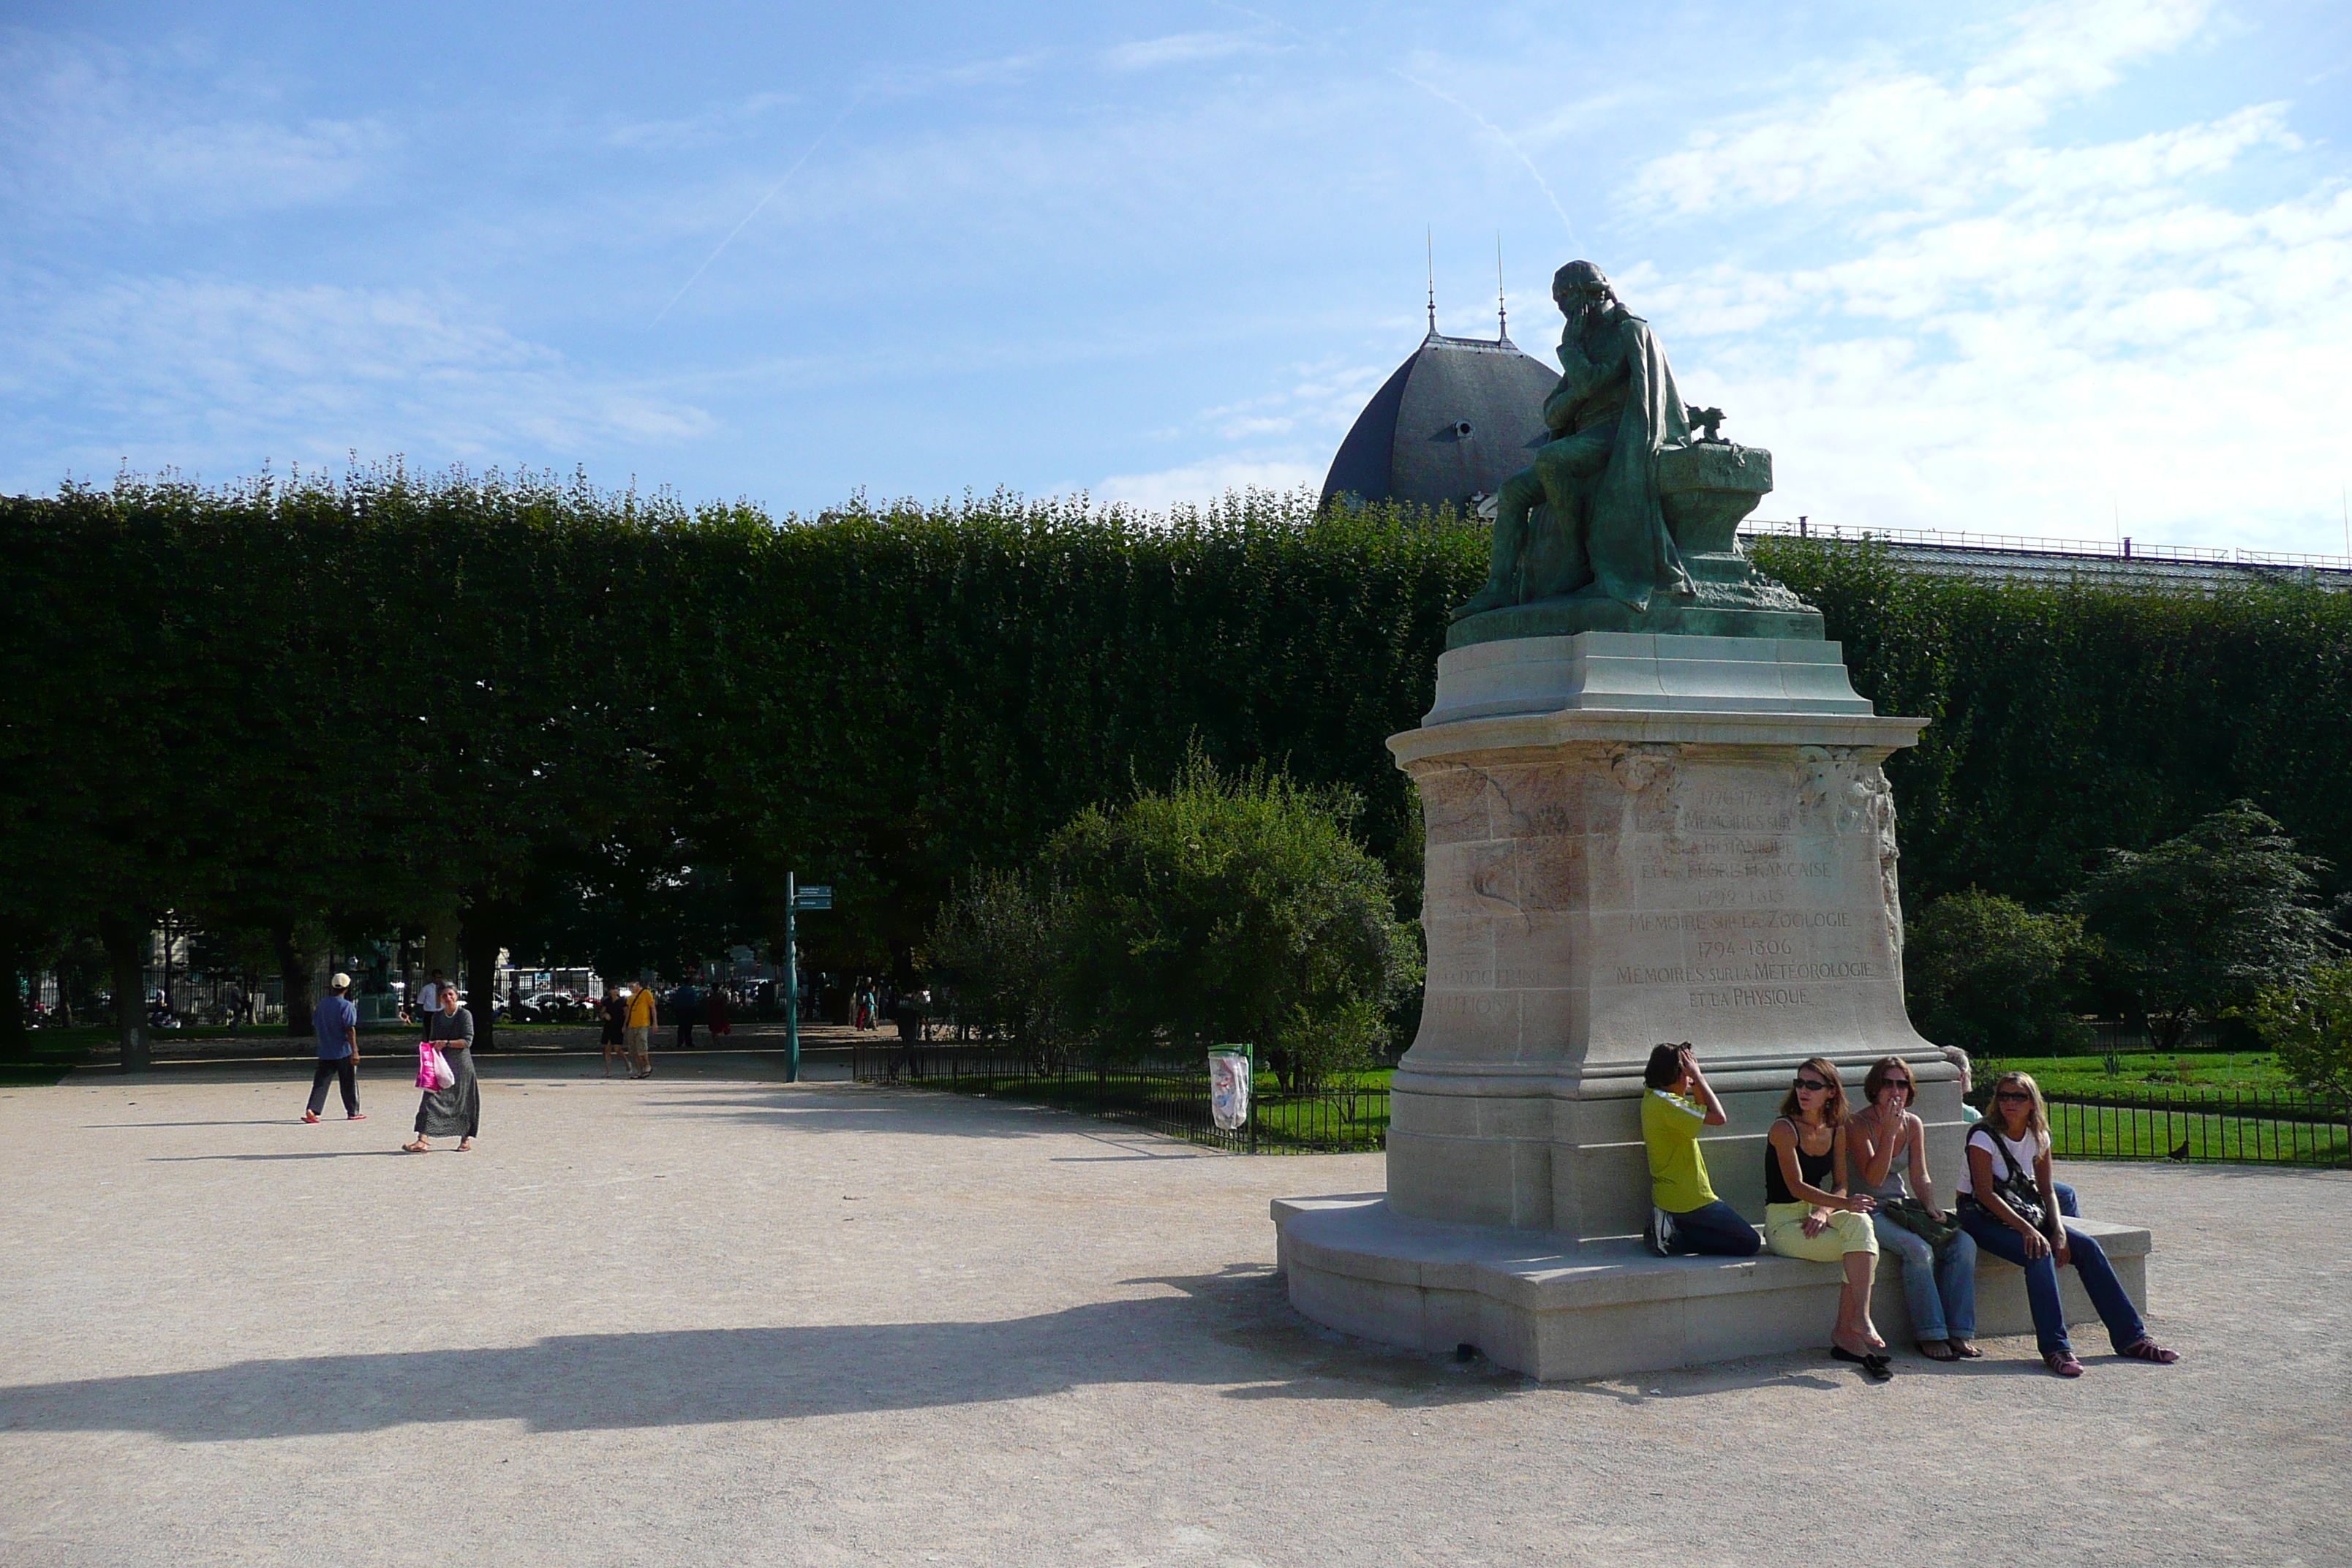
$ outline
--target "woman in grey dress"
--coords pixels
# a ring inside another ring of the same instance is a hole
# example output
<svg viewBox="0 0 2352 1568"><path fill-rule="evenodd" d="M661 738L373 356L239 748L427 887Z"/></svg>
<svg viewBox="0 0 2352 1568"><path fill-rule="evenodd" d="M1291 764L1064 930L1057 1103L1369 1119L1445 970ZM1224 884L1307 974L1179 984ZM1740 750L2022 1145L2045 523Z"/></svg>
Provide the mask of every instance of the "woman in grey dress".
<svg viewBox="0 0 2352 1568"><path fill-rule="evenodd" d="M457 1152L468 1152L478 1131L480 1106L478 1084L470 1053L476 1032L470 1011L461 1005L456 986L444 984L439 991L440 1010L427 1016L425 1038L435 1044L449 1065L455 1080L449 1089L425 1090L416 1118L415 1141L403 1146L407 1152L430 1152L428 1136L458 1136Z"/></svg>

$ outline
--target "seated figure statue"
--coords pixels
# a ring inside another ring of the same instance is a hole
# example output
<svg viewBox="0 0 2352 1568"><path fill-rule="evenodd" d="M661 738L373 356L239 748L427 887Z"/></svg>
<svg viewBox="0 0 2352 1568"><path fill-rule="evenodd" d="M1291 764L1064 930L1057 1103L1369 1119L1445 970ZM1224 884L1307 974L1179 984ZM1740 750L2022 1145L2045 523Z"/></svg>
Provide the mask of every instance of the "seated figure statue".
<svg viewBox="0 0 2352 1568"><path fill-rule="evenodd" d="M1686 413L1660 346L1646 321L1627 311L1597 266L1578 259L1556 272L1552 295L1566 319L1559 351L1563 377L1542 410L1551 439L1538 451L1532 466L1505 481L1498 493L1488 582L1454 614L1454 619L1529 601L1566 595L1613 599L1637 613L1647 611L1654 595L1688 600L1696 593L1662 509L1658 476L1660 452L1692 443Z"/></svg>

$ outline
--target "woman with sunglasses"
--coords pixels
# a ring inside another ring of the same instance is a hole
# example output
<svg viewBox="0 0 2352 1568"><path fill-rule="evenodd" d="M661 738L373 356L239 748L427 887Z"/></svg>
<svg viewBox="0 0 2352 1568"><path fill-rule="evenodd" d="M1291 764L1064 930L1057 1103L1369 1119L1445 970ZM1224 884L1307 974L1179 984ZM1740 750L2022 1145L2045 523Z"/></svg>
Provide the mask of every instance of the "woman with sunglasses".
<svg viewBox="0 0 2352 1568"><path fill-rule="evenodd" d="M1954 1223L1937 1205L1925 1160L1925 1124L1910 1109L1917 1092L1909 1067L1900 1058L1887 1057L1874 1064L1864 1082L1865 1107L1850 1120L1848 1131L1855 1188L1877 1201L1870 1221L1882 1249L1897 1255L1916 1346L1922 1355L1937 1362L1979 1358L1982 1352L1974 1346L1976 1244L1964 1229L1944 1227ZM1936 1240L1911 1226L1924 1223Z"/></svg>
<svg viewBox="0 0 2352 1568"><path fill-rule="evenodd" d="M1991 1112L1969 1131L1966 1150L1968 1165L1960 1183L1959 1214L1962 1225L1982 1250L2023 1268L2040 1351L2052 1372L2063 1378L2080 1377L2084 1368L2072 1351L2055 1269L2072 1264L2106 1328L2116 1354L2166 1365L2179 1361L2179 1354L2154 1342L2095 1239L2063 1224L2053 1190L2047 1110L2036 1081L2027 1073L2010 1070L1995 1081Z"/></svg>
<svg viewBox="0 0 2352 1568"><path fill-rule="evenodd" d="M1860 1363L1874 1381L1887 1381L1892 1371L1870 1314L1870 1300L1878 1258L1878 1243L1869 1217L1876 1204L1867 1195L1846 1196L1849 1152L1845 1098L1836 1068L1816 1057L1802 1063L1769 1131L1765 1156L1767 1244L1781 1256L1843 1264L1845 1275L1831 1352L1835 1358Z"/></svg>

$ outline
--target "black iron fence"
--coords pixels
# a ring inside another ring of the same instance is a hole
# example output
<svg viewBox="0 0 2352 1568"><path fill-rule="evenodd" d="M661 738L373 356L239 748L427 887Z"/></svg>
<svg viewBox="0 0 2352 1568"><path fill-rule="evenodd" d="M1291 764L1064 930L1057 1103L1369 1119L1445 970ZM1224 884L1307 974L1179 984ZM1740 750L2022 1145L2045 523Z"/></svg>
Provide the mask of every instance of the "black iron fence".
<svg viewBox="0 0 2352 1568"><path fill-rule="evenodd" d="M2047 1096L2054 1153L2063 1158L2168 1159L2181 1161L2352 1166L2352 1102L2339 1097L2297 1090L2224 1090L2188 1088L2175 1090L2118 1090Z"/></svg>
<svg viewBox="0 0 2352 1568"><path fill-rule="evenodd" d="M1391 1110L1387 1083L1343 1082L1299 1094L1284 1093L1272 1072L1257 1074L1248 1121L1241 1129L1220 1129L1212 1116L1207 1061L1123 1063L1114 1067L1044 1067L1026 1058L976 1046L924 1044L907 1048L884 1043L859 1046L854 1053L853 1074L860 1082L893 1082L1049 1105L1242 1152L1375 1152L1384 1148Z"/></svg>

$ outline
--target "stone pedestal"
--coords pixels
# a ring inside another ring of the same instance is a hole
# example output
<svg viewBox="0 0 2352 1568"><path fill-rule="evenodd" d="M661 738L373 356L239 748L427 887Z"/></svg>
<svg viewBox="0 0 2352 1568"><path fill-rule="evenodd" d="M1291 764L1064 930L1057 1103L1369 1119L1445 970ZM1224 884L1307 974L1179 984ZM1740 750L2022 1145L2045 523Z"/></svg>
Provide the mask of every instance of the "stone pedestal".
<svg viewBox="0 0 2352 1568"><path fill-rule="evenodd" d="M1394 1077L1386 1201L1282 1220L1286 1258L1311 1244L1314 1266L1292 1276L1292 1300L1310 1316L1376 1340L1419 1346L1461 1306L1423 1269L1433 1249L1496 1288L1473 1288L1497 1342L1460 1336L1538 1375L1590 1375L1614 1368L1607 1344L1624 1341L1624 1367L1658 1365L1664 1341L1611 1331L1581 1349L1561 1349L1585 1309L1712 1294L1727 1299L1676 1318L1707 1326L1677 1342L1693 1360L1778 1343L1739 1335L1738 1297L1826 1306L1805 1331L1824 1339L1834 1310L1836 1268L1780 1259L1739 1266L1652 1258L1637 1249L1651 1190L1638 1119L1643 1068L1654 1045L1690 1042L1731 1117L1700 1142L1716 1190L1754 1221L1762 1218L1764 1141L1799 1060L1819 1054L1838 1066L1854 1098L1871 1063L1892 1055L1911 1065L1938 1193L1948 1202L1961 1164L1958 1074L1910 1025L1903 1002L1895 807L1881 764L1920 735L1925 721L1876 716L1852 687L1832 641L1595 632L1472 642L1441 656L1435 703L1421 726L1389 742L1417 785L1425 816L1428 984L1420 1033ZM1510 1260L1542 1259L1538 1291Z"/></svg>
<svg viewBox="0 0 2352 1568"><path fill-rule="evenodd" d="M1823 1054L1857 1081L1872 1061L1892 1054L1914 1062L1925 1117L1946 1132L1958 1126L1957 1075L1907 1022L1902 997L1894 807L1881 764L1895 749L1915 743L1923 721L1877 717L1852 689L1834 642L1589 633L1471 645L1441 657L1437 701L1423 726L1390 742L1421 793L1427 834L1424 911L1430 970L1421 1032L1395 1077L1389 1204L1402 1217L1549 1230L1572 1241L1637 1234L1647 1215L1646 1164L1637 1122L1642 1068L1655 1044L1691 1042L1734 1116L1703 1145L1719 1192L1760 1205L1762 1140L1796 1060ZM1930 1146L1950 1173L1958 1145L1953 1134Z"/></svg>

